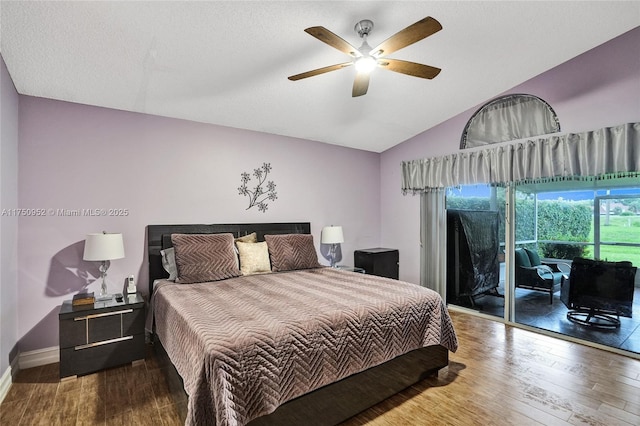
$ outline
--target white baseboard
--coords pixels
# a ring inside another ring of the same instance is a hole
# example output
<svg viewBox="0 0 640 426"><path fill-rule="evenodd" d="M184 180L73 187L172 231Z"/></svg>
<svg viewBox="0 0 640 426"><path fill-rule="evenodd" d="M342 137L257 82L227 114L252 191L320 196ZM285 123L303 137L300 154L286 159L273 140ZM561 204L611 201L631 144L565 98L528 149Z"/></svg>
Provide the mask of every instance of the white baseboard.
<svg viewBox="0 0 640 426"><path fill-rule="evenodd" d="M12 383L20 370L26 369L43 365L59 362L59 346L21 353L16 357L15 357L10 365L0 377L0 403L2 402L8 393Z"/></svg>
<svg viewBox="0 0 640 426"><path fill-rule="evenodd" d="M12 369L10 365L5 371L0 378L0 404L3 401L10 389L12 382L12 373L11 375Z"/></svg>
<svg viewBox="0 0 640 426"><path fill-rule="evenodd" d="M9 390L19 371L18 364L18 358L16 355L13 359L7 369L0 378L0 403L3 401L9 391Z"/></svg>
<svg viewBox="0 0 640 426"><path fill-rule="evenodd" d="M12 381L15 381L19 371L19 357L15 356L12 360L10 364L11 370Z"/></svg>
<svg viewBox="0 0 640 426"><path fill-rule="evenodd" d="M26 352L20 353L18 362L20 370L26 369L43 365L59 362L59 346L47 348Z"/></svg>

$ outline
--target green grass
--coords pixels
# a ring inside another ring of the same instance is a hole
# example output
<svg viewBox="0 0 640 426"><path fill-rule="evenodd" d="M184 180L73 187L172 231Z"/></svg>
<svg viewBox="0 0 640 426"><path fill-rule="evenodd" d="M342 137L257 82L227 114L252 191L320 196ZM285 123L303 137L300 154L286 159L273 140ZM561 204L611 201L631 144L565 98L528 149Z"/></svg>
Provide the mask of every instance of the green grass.
<svg viewBox="0 0 640 426"><path fill-rule="evenodd" d="M604 242L623 242L640 244L640 216L610 216L609 221L609 225L605 225L605 217L601 216L600 240ZM600 245L600 258L612 261L620 261L625 260L630 261L636 266L640 266L640 247L616 246ZM593 222L591 225L590 240L594 241ZM588 252L593 253L593 246Z"/></svg>

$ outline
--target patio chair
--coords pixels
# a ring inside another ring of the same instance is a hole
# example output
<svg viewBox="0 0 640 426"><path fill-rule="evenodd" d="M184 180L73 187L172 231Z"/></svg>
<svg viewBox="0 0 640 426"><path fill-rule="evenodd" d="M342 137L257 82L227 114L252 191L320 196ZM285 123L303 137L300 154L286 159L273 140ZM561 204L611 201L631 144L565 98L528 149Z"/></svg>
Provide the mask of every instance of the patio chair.
<svg viewBox="0 0 640 426"><path fill-rule="evenodd" d="M637 269L630 261L615 261L594 260L577 257L573 260L569 278L563 282L561 293L561 300L569 309L567 319L575 323L583 325L604 328L620 328L620 317L632 317L635 276Z"/></svg>
<svg viewBox="0 0 640 426"><path fill-rule="evenodd" d="M515 283L516 287L539 291L548 292L551 305L553 302L553 294L560 289L563 278L567 278L570 269L569 265L558 263L543 263L537 253L531 250L524 248L519 248L515 250L515 263L516 267L515 274ZM564 273L562 269L567 269Z"/></svg>

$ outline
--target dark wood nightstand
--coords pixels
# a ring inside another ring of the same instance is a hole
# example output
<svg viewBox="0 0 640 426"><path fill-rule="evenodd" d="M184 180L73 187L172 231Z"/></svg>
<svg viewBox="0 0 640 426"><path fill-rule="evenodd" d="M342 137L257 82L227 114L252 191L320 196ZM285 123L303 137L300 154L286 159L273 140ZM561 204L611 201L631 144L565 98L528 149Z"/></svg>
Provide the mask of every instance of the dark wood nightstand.
<svg viewBox="0 0 640 426"><path fill-rule="evenodd" d="M141 294L124 295L123 302L117 302L115 299L96 303L86 308L73 307L70 300L63 303L59 315L60 369L60 378L86 374L107 368L128 363L145 357L145 304Z"/></svg>
<svg viewBox="0 0 640 426"><path fill-rule="evenodd" d="M399 251L396 249L382 248L372 248L368 249L362 249L354 251L354 266L365 269L367 274L375 275L395 279L399 279Z"/></svg>

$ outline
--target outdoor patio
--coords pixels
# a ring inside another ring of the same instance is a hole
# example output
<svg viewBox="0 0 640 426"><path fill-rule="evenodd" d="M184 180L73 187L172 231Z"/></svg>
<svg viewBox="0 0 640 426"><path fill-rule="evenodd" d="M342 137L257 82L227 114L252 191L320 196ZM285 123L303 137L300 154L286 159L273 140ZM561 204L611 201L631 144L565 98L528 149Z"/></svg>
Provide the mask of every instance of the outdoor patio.
<svg viewBox="0 0 640 426"><path fill-rule="evenodd" d="M632 318L620 317L620 327L613 329L605 329L580 325L572 322L567 319L568 308L560 301L560 291L554 294L553 303L549 305L549 298L548 293L516 288L515 299L515 322L600 344L633 352L640 353L640 288L635 287ZM504 310L504 298L496 297L489 294L475 298L475 309L483 313L502 317ZM498 292L504 295L504 288L499 286Z"/></svg>

